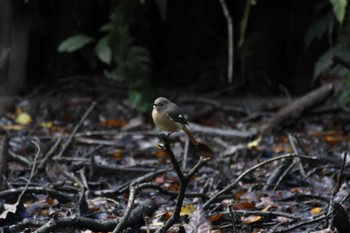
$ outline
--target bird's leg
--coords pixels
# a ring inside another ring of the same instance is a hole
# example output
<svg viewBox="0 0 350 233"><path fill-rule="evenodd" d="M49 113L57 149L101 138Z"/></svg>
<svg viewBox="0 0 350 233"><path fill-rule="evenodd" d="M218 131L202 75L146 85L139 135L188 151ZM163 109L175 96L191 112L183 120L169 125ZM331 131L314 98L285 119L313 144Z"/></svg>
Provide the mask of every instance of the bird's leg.
<svg viewBox="0 0 350 233"><path fill-rule="evenodd" d="M172 131L167 134L167 138L171 137L169 136L175 131Z"/></svg>

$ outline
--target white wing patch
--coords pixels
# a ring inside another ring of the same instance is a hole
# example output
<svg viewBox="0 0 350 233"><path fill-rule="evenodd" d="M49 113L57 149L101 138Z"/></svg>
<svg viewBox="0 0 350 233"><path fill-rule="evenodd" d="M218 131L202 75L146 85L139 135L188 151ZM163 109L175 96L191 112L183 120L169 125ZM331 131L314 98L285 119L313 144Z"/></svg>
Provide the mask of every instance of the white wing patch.
<svg viewBox="0 0 350 233"><path fill-rule="evenodd" d="M180 114L176 117L180 119L184 119L184 116L181 114ZM171 120L174 121L174 119L170 117Z"/></svg>

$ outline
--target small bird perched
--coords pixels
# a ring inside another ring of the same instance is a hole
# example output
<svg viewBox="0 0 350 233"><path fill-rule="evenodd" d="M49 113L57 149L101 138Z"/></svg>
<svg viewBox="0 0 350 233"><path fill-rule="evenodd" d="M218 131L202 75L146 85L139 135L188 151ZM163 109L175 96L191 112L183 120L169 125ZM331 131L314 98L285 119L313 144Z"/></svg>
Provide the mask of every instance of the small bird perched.
<svg viewBox="0 0 350 233"><path fill-rule="evenodd" d="M153 106L152 117L154 122L156 126L162 130L169 132L168 135L169 136L176 131L183 130L187 135L191 141L194 145L198 145L198 143L193 136L187 127L188 123L184 116L177 105L164 97L159 97L154 101Z"/></svg>

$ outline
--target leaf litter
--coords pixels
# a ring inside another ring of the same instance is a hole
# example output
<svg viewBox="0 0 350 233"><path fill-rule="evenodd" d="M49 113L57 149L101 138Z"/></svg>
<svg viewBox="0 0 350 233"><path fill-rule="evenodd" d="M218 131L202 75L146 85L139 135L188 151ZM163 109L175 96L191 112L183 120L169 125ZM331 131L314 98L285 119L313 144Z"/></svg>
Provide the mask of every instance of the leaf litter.
<svg viewBox="0 0 350 233"><path fill-rule="evenodd" d="M147 215L142 215L137 222L127 225L128 232L156 231L173 213L176 194L179 190L179 182L165 151L158 147L160 132L154 128L149 116L140 115L133 109L129 109L122 100L107 99L99 100L82 121L82 118L93 102L92 98L65 97L42 102L26 100L29 105L21 118L13 112L7 112L1 118L0 125L8 139L8 157L0 194L2 206L1 226L12 231L34 232L55 218L78 217L114 222L121 219L127 208L131 184L145 184L148 188L140 189L135 198L135 206L141 209L146 201L151 201L156 207ZM239 118L246 119L250 113L236 114L223 108L210 116L201 116L195 121L203 123L193 132L200 142L200 148L193 148L182 133L174 133L170 138L172 148L183 171L188 171L203 154L212 159L192 177L187 188L185 201L179 221L170 229L174 232L236 232L331 232L334 227L331 223L334 219L332 209L333 203L340 203L346 212L349 208L348 166L350 137L349 132L349 117L342 113L307 114L297 121L263 136L258 143L250 143L260 135L254 132L255 137L240 137L228 134L229 130L253 129L258 120L240 122ZM35 162L35 147L29 142L34 139L42 151ZM72 224L63 232L73 232L77 229L90 228ZM235 119L228 126L225 121L219 122L214 114L219 114L224 119ZM265 160L289 154L297 155L274 160L260 166ZM230 189L208 202L213 196L230 185ZM200 126L216 128L212 133L206 129L202 132ZM112 231L116 225L109 226L99 231ZM30 180L33 164L42 164L36 167ZM24 208L17 212L19 203ZM59 232L63 229L57 228L52 232Z"/></svg>

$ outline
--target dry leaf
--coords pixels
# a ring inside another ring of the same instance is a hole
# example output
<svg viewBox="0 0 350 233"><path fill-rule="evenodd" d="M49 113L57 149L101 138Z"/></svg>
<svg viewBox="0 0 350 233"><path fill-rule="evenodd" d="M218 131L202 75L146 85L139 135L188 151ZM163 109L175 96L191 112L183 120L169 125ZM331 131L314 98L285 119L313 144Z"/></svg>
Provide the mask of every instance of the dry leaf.
<svg viewBox="0 0 350 233"><path fill-rule="evenodd" d="M14 204L4 204L3 206L5 210L1 213L0 218L1 219L6 219L8 214L9 213L13 213L14 215L17 210L17 207L19 203L17 202Z"/></svg>
<svg viewBox="0 0 350 233"><path fill-rule="evenodd" d="M223 215L222 213L217 213L217 214L210 216L210 220L213 222L220 221L222 219Z"/></svg>
<svg viewBox="0 0 350 233"><path fill-rule="evenodd" d="M245 224L249 224L257 222L262 220L262 216L258 216L252 215L253 216L245 217L241 217L241 221Z"/></svg>
<svg viewBox="0 0 350 233"><path fill-rule="evenodd" d="M32 123L32 117L26 112L23 112L19 113L16 117L15 122L21 125L30 125L28 124Z"/></svg>
<svg viewBox="0 0 350 233"><path fill-rule="evenodd" d="M321 207L316 207L312 209L311 208L310 213L313 215L317 215L321 213L322 209Z"/></svg>
<svg viewBox="0 0 350 233"><path fill-rule="evenodd" d="M127 121L123 120L111 119L106 119L105 121L101 122L101 126L106 127L117 127L119 128L124 126L127 125Z"/></svg>
<svg viewBox="0 0 350 233"><path fill-rule="evenodd" d="M122 158L123 152L123 151L119 149L115 151L114 150L113 157L118 160Z"/></svg>
<svg viewBox="0 0 350 233"><path fill-rule="evenodd" d="M253 141L248 143L247 145L248 149L252 149L258 146L260 143L262 139L262 135L259 135L259 137Z"/></svg>
<svg viewBox="0 0 350 233"><path fill-rule="evenodd" d="M239 203L235 203L231 206L234 208L238 210L247 210L252 209L256 207L254 203L246 202L243 202Z"/></svg>
<svg viewBox="0 0 350 233"><path fill-rule="evenodd" d="M187 205L183 205L181 208L180 216L191 216L192 214L196 209L193 204L189 204Z"/></svg>

